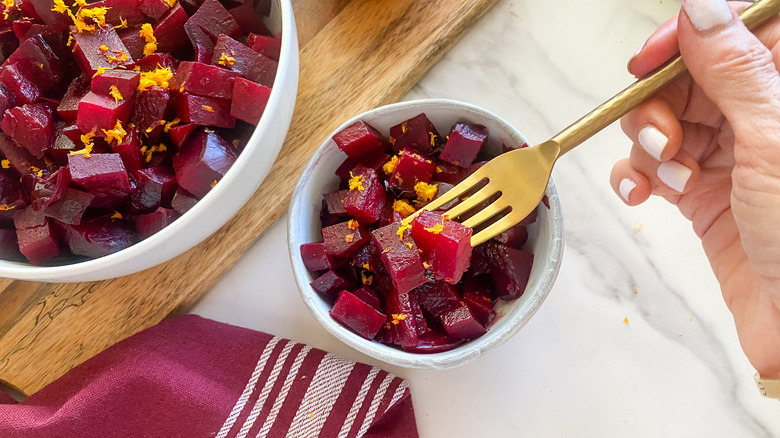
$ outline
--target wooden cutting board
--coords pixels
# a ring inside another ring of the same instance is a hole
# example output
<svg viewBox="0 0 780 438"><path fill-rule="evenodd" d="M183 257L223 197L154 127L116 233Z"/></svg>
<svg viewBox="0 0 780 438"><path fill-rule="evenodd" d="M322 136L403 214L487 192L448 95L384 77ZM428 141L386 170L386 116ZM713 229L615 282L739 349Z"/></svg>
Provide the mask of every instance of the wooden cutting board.
<svg viewBox="0 0 780 438"><path fill-rule="evenodd" d="M164 264L140 273L107 281L77 284L47 284L0 279L0 380L26 394L31 394L111 345L172 315L185 312L220 278L287 209L294 184L302 168L322 140L345 120L360 112L399 100L447 50L494 4L496 0L293 0L300 44L300 81L296 107L285 145L269 176L244 208L218 232L192 250Z"/></svg>

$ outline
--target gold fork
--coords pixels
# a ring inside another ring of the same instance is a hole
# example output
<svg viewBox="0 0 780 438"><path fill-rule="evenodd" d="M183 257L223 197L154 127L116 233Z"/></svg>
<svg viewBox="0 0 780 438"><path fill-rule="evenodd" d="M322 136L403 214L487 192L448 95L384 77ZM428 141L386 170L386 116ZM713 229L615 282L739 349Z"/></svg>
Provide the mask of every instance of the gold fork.
<svg viewBox="0 0 780 438"><path fill-rule="evenodd" d="M473 192L469 196L443 213L453 220L492 199L489 205L462 221L467 227L476 228L497 217L497 219L472 236L470 245L476 246L517 224L534 210L542 198L554 165L558 158L606 127L684 74L688 71L681 59L677 57L654 73L637 81L544 143L507 152L491 160L456 186L423 208L432 211ZM780 13L780 0L759 0L741 13L740 17L748 29L754 29L768 19ZM503 216L497 216L509 208L512 210Z"/></svg>

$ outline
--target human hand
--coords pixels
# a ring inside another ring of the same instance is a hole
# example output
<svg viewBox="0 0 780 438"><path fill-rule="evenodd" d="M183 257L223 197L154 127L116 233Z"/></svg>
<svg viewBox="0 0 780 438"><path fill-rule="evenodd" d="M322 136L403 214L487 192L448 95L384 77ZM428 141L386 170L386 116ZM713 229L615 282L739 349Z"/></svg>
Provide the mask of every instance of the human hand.
<svg viewBox="0 0 780 438"><path fill-rule="evenodd" d="M645 75L679 51L691 75L680 79L621 119L622 129L634 143L629 158L615 163L610 179L613 188L627 205L639 205L653 193L676 205L682 214L691 221L695 232L700 238L727 305L733 315L740 342L747 357L763 378L780 379L780 73L780 17L773 18L754 35L746 29L736 14L750 4L715 0L683 0L683 8L678 18L663 24L637 52L629 63L629 71L637 76Z"/></svg>

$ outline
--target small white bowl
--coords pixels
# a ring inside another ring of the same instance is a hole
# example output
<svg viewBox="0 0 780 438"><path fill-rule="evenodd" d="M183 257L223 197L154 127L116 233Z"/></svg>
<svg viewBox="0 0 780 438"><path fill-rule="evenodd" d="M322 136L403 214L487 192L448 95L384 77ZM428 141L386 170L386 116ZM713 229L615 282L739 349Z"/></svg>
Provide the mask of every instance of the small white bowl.
<svg viewBox="0 0 780 438"><path fill-rule="evenodd" d="M420 100L394 104L378 108L359 115L343 124L320 146L305 168L293 194L288 216L288 244L294 275L302 298L320 324L332 334L358 351L390 364L411 368L446 369L464 364L506 341L524 326L538 309L551 289L560 267L563 245L563 221L559 199L554 183L551 179L546 190L550 208L540 207L536 222L528 227L529 240L525 247L534 254L534 262L527 287L521 298L509 302L498 300L495 309L498 315L490 322L486 335L445 352L428 354L407 352L374 341L366 340L340 324L329 315L331 305L314 291L309 284L315 279L305 268L299 250L301 244L322 241L319 213L323 194L338 189L339 179L333 172L346 157L331 139L332 135L358 120L366 121L387 136L389 128L424 112L440 132L448 131L455 122L464 121L481 124L488 128L489 138L488 153L499 154L502 143L516 145L527 142L522 134L497 115L475 106L450 100Z"/></svg>
<svg viewBox="0 0 780 438"><path fill-rule="evenodd" d="M232 167L218 184L190 210L164 229L146 239L118 252L99 258L72 264L41 267L23 263L0 260L0 277L35 281L58 282L85 282L117 277L137 272L155 266L187 251L219 229L244 205L267 175L281 148L290 124L298 88L299 64L297 32L290 0L274 0L271 5L271 12L267 23L271 31L277 34L281 31L281 49L276 78L264 114L247 144Z"/></svg>

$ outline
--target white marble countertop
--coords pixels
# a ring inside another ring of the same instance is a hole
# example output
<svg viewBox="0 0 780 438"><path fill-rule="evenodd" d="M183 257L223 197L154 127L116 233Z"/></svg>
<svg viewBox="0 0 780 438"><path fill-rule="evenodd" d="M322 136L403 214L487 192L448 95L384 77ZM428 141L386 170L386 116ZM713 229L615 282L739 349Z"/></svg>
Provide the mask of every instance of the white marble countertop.
<svg viewBox="0 0 780 438"><path fill-rule="evenodd" d="M566 243L562 268L554 288L536 316L511 340L474 362L449 371L425 371L383 366L410 382L421 437L780 437L780 403L759 396L752 378L754 371L741 352L731 318L693 230L675 209L656 199L636 208L625 207L611 191L607 180L613 162L628 154L630 145L615 124L563 158L554 171L566 219ZM681 0L563 0L553 1L501 0L405 98L440 97L468 101L500 114L533 141L543 141L633 81L624 68L629 56L661 22L677 13ZM319 327L299 298L287 256L285 220L277 223L192 311L203 316L300 341L363 362L381 365L346 346Z"/></svg>

